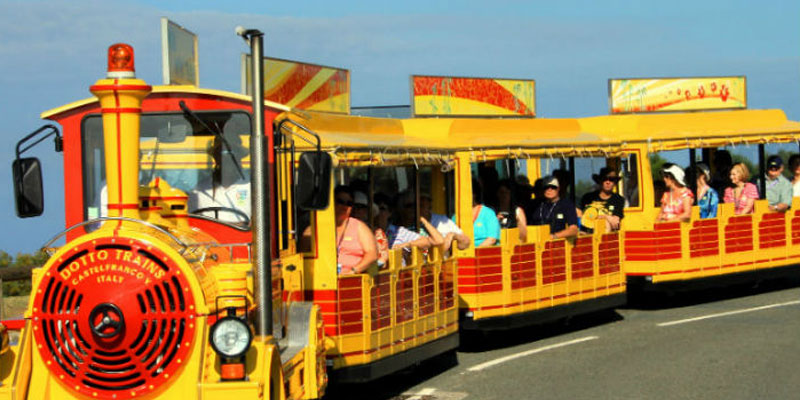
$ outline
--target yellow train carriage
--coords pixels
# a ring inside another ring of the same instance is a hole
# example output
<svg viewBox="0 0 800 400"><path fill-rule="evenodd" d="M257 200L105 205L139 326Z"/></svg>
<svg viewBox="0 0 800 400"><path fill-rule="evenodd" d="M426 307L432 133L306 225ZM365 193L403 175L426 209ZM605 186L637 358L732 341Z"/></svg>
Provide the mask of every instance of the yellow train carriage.
<svg viewBox="0 0 800 400"><path fill-rule="evenodd" d="M366 276L337 278L335 271L334 224L332 210L313 216L314 244L306 255L306 280L313 280L315 302L322 305L330 336L337 344L329 354L335 369L343 370L361 363L377 363L382 355L404 350L408 338L423 335L432 328L455 332L453 309L446 307L451 297L443 289L453 284L442 280L452 276L457 288L460 317L457 324L463 329L504 329L621 305L625 302L625 277L620 267L619 239L617 232L605 232L602 225L593 233L573 239L551 240L546 226L529 226L530 234L525 242L519 241L517 229L503 229L499 245L487 248L453 249L453 257L440 260L437 252L427 261L442 278L435 284L437 301L447 312L428 328L416 328L397 334L403 301L399 298L405 268L420 265L416 276L423 277L426 264L419 265L417 256L405 267L397 268L398 255L394 255L388 271ZM333 154L339 168L413 168L428 176L430 190L421 193L431 196L435 213L452 215L465 234L472 237L472 164L499 161L524 164L518 171L533 181L542 175L541 164L545 161L591 156L616 157L619 143L580 132L577 120L423 119L398 120L349 117L305 113L289 117L318 133ZM385 298L381 287L388 282L393 291ZM346 290L354 296L352 303L341 297ZM413 294L422 288L415 276ZM338 288L338 297L322 292ZM426 309L416 303L412 308L419 311ZM329 276L321 281L322 267ZM346 311L351 305L357 308L350 313ZM319 244L328 242L327 251Z"/></svg>
<svg viewBox="0 0 800 400"><path fill-rule="evenodd" d="M753 214L734 215L733 204L722 204L722 192L716 218L700 219L698 207L693 206L691 222L656 222L660 199L654 191L658 172L651 163L670 156L683 168L689 168L702 161L715 170L714 159L720 150L730 151L740 161L757 165L761 161L762 168L750 172L757 183L763 182L765 150L778 151L780 144L788 145L791 152L796 152L796 144L800 136L800 123L788 120L782 110L744 110L732 111L606 116L579 119L584 131L621 141L624 157L639 161L634 173L638 176L640 184L636 192L640 200L638 208L627 210L622 229L623 266L631 284L644 289L686 287L690 284L717 284L743 279L752 280L764 275L796 271L797 260L800 256L798 222L798 199L794 198L791 209L784 213L770 212L765 199L756 200Z"/></svg>
<svg viewBox="0 0 800 400"><path fill-rule="evenodd" d="M302 272L302 283L287 290L288 299L311 301L320 307L326 336L328 362L331 379L338 382L356 382L372 380L458 347L458 319L455 281L457 276L455 257L444 257L440 249L434 248L424 254L417 248L406 254L401 250L391 250L386 264L381 268L373 266L366 273L354 275L339 275L337 271L337 251L333 191L330 191L330 208L314 212L298 212L297 224L282 225L289 231L305 232L296 238L298 247L305 251ZM331 178L339 184L349 183L351 173L386 174L402 171L409 180L415 179L419 170L430 171L429 177L436 187L443 187L444 177L441 167L451 162L452 153L434 142L409 135L403 120L340 116L310 112L297 112L279 116L275 123L285 132L294 132L291 136L315 133L321 148L332 155L334 168ZM314 149L315 140L294 140L285 143L278 164L287 167L294 150ZM443 191L435 191L434 203L441 207L445 200Z"/></svg>

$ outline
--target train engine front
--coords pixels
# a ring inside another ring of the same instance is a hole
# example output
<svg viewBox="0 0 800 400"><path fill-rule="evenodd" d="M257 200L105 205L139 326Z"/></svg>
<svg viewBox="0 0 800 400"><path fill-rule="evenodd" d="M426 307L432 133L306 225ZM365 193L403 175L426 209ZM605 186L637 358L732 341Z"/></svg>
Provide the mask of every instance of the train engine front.
<svg viewBox="0 0 800 400"><path fill-rule="evenodd" d="M79 399L229 398L238 394L241 398L314 398L322 393L317 385L306 390L293 388L286 376L294 367L284 367L278 338L266 335L255 336L250 320L255 309L251 260L236 258L213 245L213 237L186 224L187 194L157 178L144 187L139 184L141 104L152 88L134 76L132 47L118 43L110 47L108 76L92 85L90 90L99 100L102 113L106 174L107 216L82 224L88 231L55 251L44 266L34 270L31 297L18 343L0 357L0 398ZM324 363L319 363L318 310L308 309L302 327L307 352L287 359L308 371L300 381L324 381ZM322 367L321 377L315 373Z"/></svg>

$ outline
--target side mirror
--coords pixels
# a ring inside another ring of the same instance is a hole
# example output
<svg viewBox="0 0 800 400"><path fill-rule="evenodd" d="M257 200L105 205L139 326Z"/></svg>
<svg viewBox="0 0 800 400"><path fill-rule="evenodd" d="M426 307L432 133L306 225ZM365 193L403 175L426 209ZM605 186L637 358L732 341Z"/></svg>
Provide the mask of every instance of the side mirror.
<svg viewBox="0 0 800 400"><path fill-rule="evenodd" d="M25 218L38 216L43 214L44 202L41 167L39 160L36 158L18 158L12 163L15 196L16 210L18 217Z"/></svg>
<svg viewBox="0 0 800 400"><path fill-rule="evenodd" d="M296 203L299 208L306 210L322 210L327 208L329 204L331 180L332 162L330 155L328 153L320 151L311 151L303 153L300 157L299 164L296 170L295 189Z"/></svg>

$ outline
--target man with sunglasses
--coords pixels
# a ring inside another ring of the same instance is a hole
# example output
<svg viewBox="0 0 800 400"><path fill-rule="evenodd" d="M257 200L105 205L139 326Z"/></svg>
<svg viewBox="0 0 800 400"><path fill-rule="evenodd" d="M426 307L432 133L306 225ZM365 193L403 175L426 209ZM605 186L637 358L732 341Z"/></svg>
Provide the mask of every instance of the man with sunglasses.
<svg viewBox="0 0 800 400"><path fill-rule="evenodd" d="M559 180L551 175L542 179L542 184L544 188L544 201L538 204L532 213L532 225L550 225L551 239L561 239L573 237L578 233L576 210L574 204L568 199L564 199L560 198L559 189Z"/></svg>
<svg viewBox="0 0 800 400"><path fill-rule="evenodd" d="M596 220L605 220L609 231L615 231L619 229L621 220L624 218L624 210L625 201L622 196L614 192L616 186L620 179L616 171L608 167L603 167L598 174L594 174L592 178L599 185L598 190L585 194L580 201L581 219L580 229L585 232L589 233L593 232Z"/></svg>
<svg viewBox="0 0 800 400"><path fill-rule="evenodd" d="M766 189L766 197L768 201L770 211L779 212L784 212L790 208L792 199L792 184L786 178L782 176L783 168L783 160L777 155L772 155L767 160Z"/></svg>

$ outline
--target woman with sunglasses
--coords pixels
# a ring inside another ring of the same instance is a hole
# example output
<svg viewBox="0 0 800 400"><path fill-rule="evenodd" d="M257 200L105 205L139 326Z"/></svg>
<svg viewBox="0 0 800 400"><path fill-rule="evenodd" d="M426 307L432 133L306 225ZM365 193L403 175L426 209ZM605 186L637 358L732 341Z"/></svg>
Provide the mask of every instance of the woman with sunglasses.
<svg viewBox="0 0 800 400"><path fill-rule="evenodd" d="M354 191L348 186L337 186L334 193L336 226L337 261L340 274L349 274L362 273L377 261L378 253L375 237L369 227L363 222L351 216L354 203Z"/></svg>
<svg viewBox="0 0 800 400"><path fill-rule="evenodd" d="M598 190L585 194L582 198L580 204L580 210L582 211L580 229L585 232L592 233L594 229L595 220L605 220L608 231L614 231L619 230L621 221L624 217L625 199L620 195L614 192L616 186L620 179L616 171L608 167L603 167L598 174L594 174L592 178L599 186Z"/></svg>
<svg viewBox="0 0 800 400"><path fill-rule="evenodd" d="M663 222L672 221L681 221L686 222L691 219L691 210L694 200L694 196L691 190L686 187L685 178L685 173L681 167L667 162L661 172L666 189L661 199L661 209L655 221Z"/></svg>
<svg viewBox="0 0 800 400"><path fill-rule="evenodd" d="M725 189L723 198L725 203L734 203L734 215L749 214L753 212L755 200L759 198L758 188L753 183L748 182L750 176L748 167L743 163L738 163L733 165L730 171L730 177L733 187L729 187Z"/></svg>

